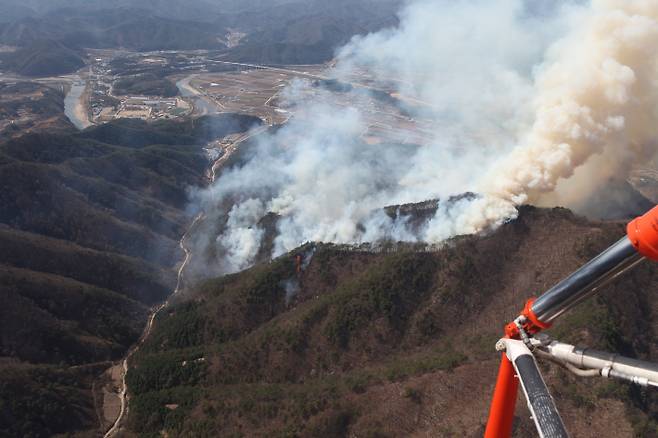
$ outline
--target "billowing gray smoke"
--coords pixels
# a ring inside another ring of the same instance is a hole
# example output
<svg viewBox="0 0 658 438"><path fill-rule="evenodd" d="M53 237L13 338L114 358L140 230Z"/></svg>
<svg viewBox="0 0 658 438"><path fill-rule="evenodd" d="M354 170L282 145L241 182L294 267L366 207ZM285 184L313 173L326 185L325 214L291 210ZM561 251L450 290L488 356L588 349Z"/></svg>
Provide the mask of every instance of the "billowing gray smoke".
<svg viewBox="0 0 658 438"><path fill-rule="evenodd" d="M250 265L261 247L264 231L261 219L268 212L279 214L272 256L288 251L307 241L355 243L383 240L439 242L454 235L482 231L515 217L517 204L528 202L562 202L559 191L578 168L586 169L593 155L611 171L626 172L633 162L655 155L657 92L658 0L594 0L591 4L580 2L551 2L554 6L538 9L535 2L516 0L439 1L419 0L411 2L400 14L400 27L357 38L337 52L337 65L329 74L346 82L364 68L376 78L375 86L396 89L401 101L415 103L404 109L417 118L432 119L431 142L417 147L399 143L393 137L388 145L369 145L360 138L367 128L361 111L338 104L333 93L313 91L313 99L307 99L309 83L297 82L286 91L287 104L295 107L295 116L277 133L259 137L257 146L245 164L224 171L214 185L196 196L206 212L229 218L215 242L221 252L227 254L223 272L239 270ZM393 219L384 213L382 206L445 198L468 191L482 194L477 199L465 198L453 204L441 204L435 216L422 227L411 229L402 218ZM588 174L587 183L562 191L585 196L598 179ZM228 213L217 205L232 204Z"/></svg>

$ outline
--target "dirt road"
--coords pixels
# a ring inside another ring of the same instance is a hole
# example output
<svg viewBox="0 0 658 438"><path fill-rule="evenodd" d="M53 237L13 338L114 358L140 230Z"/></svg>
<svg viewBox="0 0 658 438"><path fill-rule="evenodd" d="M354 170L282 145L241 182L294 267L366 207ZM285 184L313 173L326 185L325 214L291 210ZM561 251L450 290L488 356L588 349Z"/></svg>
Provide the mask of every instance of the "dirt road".
<svg viewBox="0 0 658 438"><path fill-rule="evenodd" d="M192 255L191 251L185 245L186 239L193 230L199 221L203 219L203 214L199 214L195 218L179 242L181 248L185 254L185 258L178 271L176 288L166 301L152 311L147 324L139 340L128 352L122 362L121 385L121 389L119 394L120 402L120 410L119 415L111 428L105 433L104 438L114 437L119 431L128 409L126 377L128 369L128 362L133 355L138 351L150 334L154 324L154 320L161 311L168 306L171 300L176 294L180 292L184 271Z"/></svg>

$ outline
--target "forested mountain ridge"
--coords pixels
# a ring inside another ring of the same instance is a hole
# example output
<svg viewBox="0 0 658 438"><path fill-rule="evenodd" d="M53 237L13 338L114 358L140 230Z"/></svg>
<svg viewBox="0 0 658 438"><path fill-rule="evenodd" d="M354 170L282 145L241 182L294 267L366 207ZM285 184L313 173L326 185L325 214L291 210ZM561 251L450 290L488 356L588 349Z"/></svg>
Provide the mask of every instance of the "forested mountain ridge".
<svg viewBox="0 0 658 438"><path fill-rule="evenodd" d="M518 218L487 236L459 237L433 252L412 244L382 245L379 249L311 243L279 258L237 274L210 280L191 288L158 318L151 336L133 360L128 376L131 404L128 426L137 434L162 429L170 436L377 436L482 436L500 358L494 347L504 324L516 315L527 298L544 290L624 235L623 222L595 222L573 215L569 210L522 207ZM658 285L658 267L647 262L606 288L606 292L569 312L549 333L561 340L656 361L658 352L655 340ZM570 432L579 437L655 436L658 431L658 406L654 393L603 379L579 380L555 365L541 365ZM518 401L514 437L533 435L535 430L524 402ZM605 416L590 417L593 412L606 412Z"/></svg>
<svg viewBox="0 0 658 438"><path fill-rule="evenodd" d="M91 390L94 376L122 356L141 334L151 306L164 300L173 289L176 281L175 269L182 257L178 242L192 219L186 209L188 187L204 185L208 161L201 146L230 133L244 131L259 120L246 116L227 114L188 121L148 123L139 121L119 120L78 133L72 130L56 133L36 132L0 142L0 299L4 304L0 309L0 399L4 402L0 420L0 430L8 436L50 436L57 433L98 430L99 426Z"/></svg>

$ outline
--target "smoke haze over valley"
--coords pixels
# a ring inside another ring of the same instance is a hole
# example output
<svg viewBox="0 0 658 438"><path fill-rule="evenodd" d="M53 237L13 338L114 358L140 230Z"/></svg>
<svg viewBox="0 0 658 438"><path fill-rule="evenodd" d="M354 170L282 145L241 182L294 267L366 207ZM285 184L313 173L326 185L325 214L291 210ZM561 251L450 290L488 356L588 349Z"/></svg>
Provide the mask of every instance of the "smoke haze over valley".
<svg viewBox="0 0 658 438"><path fill-rule="evenodd" d="M437 243L454 236L488 230L516 217L516 207L526 202L568 206L587 213L582 202L612 179L625 181L634 166L652 161L656 153L653 120L658 102L656 93L658 8L650 2L559 2L540 11L523 1L412 1L400 11L400 26L356 38L337 51L336 64L323 74L342 83L358 83L342 93L360 94L387 89L408 118L429 120L432 134L424 144L398 144L395 137L373 145L363 140L368 126L361 109L343 106L334 93L315 90L309 98L312 81L300 81L285 89L285 105L296 113L282 129L256 137L246 159L223 173L212 186L194 195L203 209L225 226L219 236L203 236L201 245L216 245L225 257L219 272L232 272L250 266L261 249L265 233L261 220L269 212L277 216L272 256L283 254L308 241L357 243L387 240ZM443 200L466 193L477 194L451 203L440 202L436 214L420 227L408 227L409 216L389 217L382 207L436 199ZM367 87L354 77L367 70Z"/></svg>

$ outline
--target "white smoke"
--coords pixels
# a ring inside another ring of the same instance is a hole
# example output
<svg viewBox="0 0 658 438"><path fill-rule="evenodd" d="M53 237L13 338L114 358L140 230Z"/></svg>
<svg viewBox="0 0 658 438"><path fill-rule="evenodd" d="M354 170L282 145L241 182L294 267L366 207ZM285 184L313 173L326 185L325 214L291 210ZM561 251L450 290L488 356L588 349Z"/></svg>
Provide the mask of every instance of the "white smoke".
<svg viewBox="0 0 658 438"><path fill-rule="evenodd" d="M298 280L294 279L290 279L280 282L285 291L285 302L286 306L289 306L293 299L296 297L300 290L300 286Z"/></svg>
<svg viewBox="0 0 658 438"><path fill-rule="evenodd" d="M656 123L658 95L658 1L595 0L581 22L567 36L552 47L536 81L537 94L534 100L534 122L530 130L519 135L520 144L490 170L481 184L481 192L487 195L486 199L470 206L462 215L468 218L469 228L463 231L476 232L494 221L511 215L514 206L528 202L536 202L543 193L552 192L560 181L569 177L595 155L605 154L605 160L618 172L626 172L633 163L650 159L656 152ZM586 195L597 181L593 180L585 187L577 187L578 191ZM599 172L604 177L609 176L609 172Z"/></svg>
<svg viewBox="0 0 658 438"><path fill-rule="evenodd" d="M226 226L227 230L216 239L226 252L225 260L227 264L224 269L228 272L232 272L241 270L247 267L259 251L261 241L263 234L263 230L257 224L266 212L261 200L250 198L232 207L228 214L228 218Z"/></svg>
<svg viewBox="0 0 658 438"><path fill-rule="evenodd" d="M224 171L214 186L200 195L206 211L224 212L215 206L233 203L228 220L217 241L227 255L231 271L248 267L257 253L263 234L259 221L267 211L280 215L272 255L289 251L307 241L358 243L384 239L438 242L455 235L472 233L496 226L516 216L516 205L537 201L595 155L606 155L610 169L625 170L633 162L656 153L654 124L657 102L658 0L571 2L536 2L517 0L481 0L439 1L419 0L411 2L400 14L400 27L357 38L338 52L336 69L328 73L345 82L359 82L359 73L365 69L375 78L373 86L396 90L408 113L417 119L429 119L433 127L430 143L413 146L391 139L391 144L370 145L360 139L368 127L364 111L345 106L333 93L310 91L310 84L299 82L290 87L285 97L296 115L278 132L262 137L245 164ZM405 217L393 219L383 212L382 206L447 197L471 191L482 195L477 198L463 198L451 204L440 203L436 216L419 229L408 226ZM353 89L351 98L355 101L365 97ZM582 193L593 187L578 187Z"/></svg>

